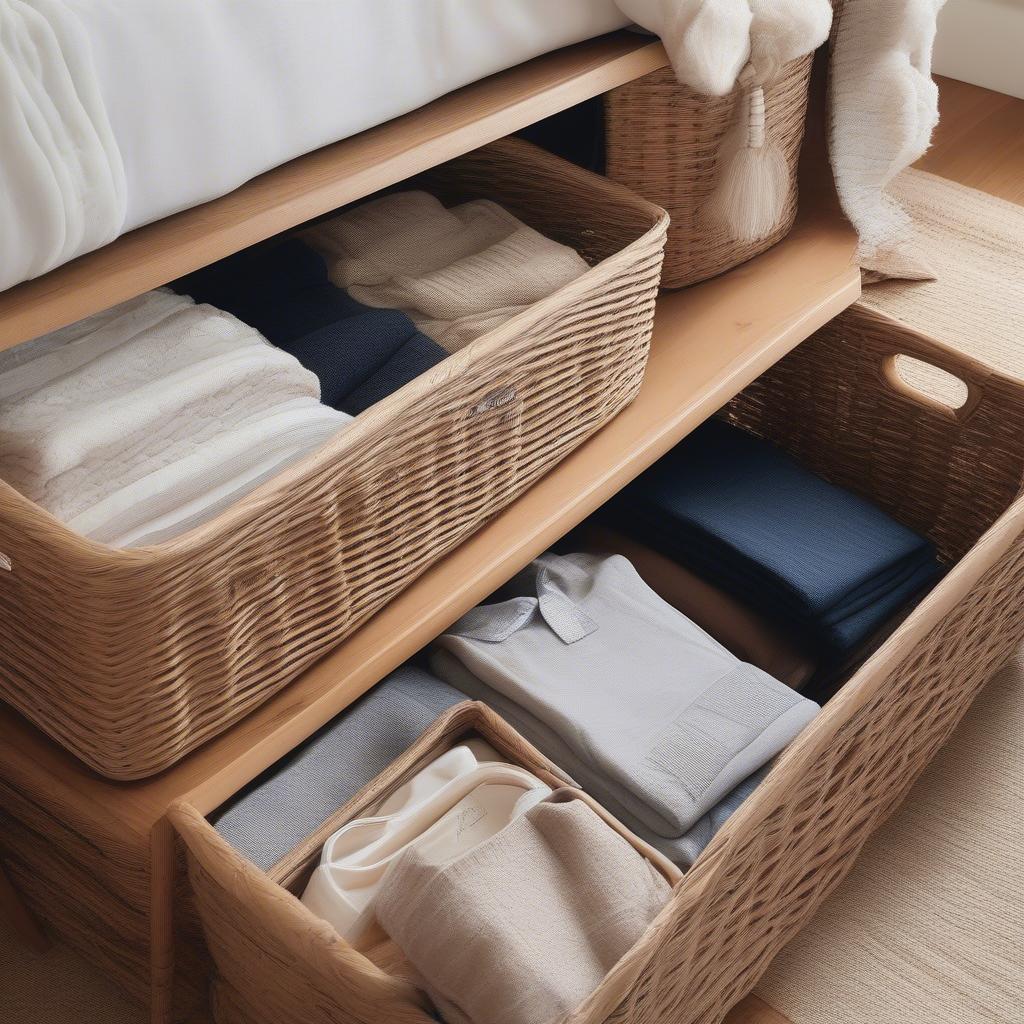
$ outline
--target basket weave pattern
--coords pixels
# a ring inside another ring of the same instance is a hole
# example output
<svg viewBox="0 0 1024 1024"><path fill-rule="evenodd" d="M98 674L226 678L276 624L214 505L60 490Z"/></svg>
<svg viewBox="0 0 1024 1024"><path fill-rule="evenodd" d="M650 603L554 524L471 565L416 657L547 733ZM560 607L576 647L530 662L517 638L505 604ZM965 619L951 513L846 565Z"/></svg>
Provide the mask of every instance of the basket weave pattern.
<svg viewBox="0 0 1024 1024"><path fill-rule="evenodd" d="M0 574L0 614L6 634L0 649L0 696L96 770L114 779L142 778L164 769L259 705L346 636L450 549L494 515L627 404L640 386L647 358L667 220L664 212L617 186L519 141L506 140L444 165L417 182L454 201L486 194L546 234L575 246L594 266L582 277L485 336L361 416L328 445L207 524L160 546L120 551L79 537L0 482L0 551L12 558L13 572Z"/></svg>
<svg viewBox="0 0 1024 1024"><path fill-rule="evenodd" d="M679 84L669 67L610 91L606 98L606 154L608 175L668 210L671 217L661 286L674 289L705 280L750 259L776 244L790 231L797 212L797 164L803 138L812 55L787 64L774 84L765 89L767 141L781 148L790 171L790 185L784 214L776 228L766 237L753 242L741 242L706 215L706 205L719 183L719 155L728 134L735 129L743 91L738 88L726 97L704 97Z"/></svg>

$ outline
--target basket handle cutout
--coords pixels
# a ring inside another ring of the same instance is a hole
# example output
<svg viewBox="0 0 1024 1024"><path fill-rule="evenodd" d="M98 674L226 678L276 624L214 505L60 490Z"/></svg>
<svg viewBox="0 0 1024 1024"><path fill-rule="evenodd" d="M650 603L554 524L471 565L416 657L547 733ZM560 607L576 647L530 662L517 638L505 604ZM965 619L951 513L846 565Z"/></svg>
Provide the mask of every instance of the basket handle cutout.
<svg viewBox="0 0 1024 1024"><path fill-rule="evenodd" d="M976 383L961 376L954 369L941 366L932 361L901 353L886 356L883 362L883 377L891 389L910 401L958 421L966 420L981 401L982 390Z"/></svg>

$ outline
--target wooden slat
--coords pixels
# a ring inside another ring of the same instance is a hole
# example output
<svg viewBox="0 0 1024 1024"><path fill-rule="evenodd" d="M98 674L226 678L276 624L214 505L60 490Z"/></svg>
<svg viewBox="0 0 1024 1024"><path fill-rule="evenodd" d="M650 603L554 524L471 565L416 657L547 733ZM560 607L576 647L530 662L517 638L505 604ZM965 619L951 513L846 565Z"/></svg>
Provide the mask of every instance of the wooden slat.
<svg viewBox="0 0 1024 1024"><path fill-rule="evenodd" d="M629 32L619 32L554 52L460 89L407 115L273 169L224 196L136 230L41 277L0 293L0 350L81 319L304 222L511 133L552 114L667 65L663 45Z"/></svg>

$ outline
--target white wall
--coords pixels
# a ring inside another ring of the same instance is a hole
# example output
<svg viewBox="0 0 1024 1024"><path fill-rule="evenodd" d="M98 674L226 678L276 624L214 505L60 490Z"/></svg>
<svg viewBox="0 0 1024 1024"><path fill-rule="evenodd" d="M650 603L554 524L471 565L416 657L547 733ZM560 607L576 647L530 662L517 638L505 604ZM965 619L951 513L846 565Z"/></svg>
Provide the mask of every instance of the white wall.
<svg viewBox="0 0 1024 1024"><path fill-rule="evenodd" d="M1024 99L1024 0L948 0L939 17L939 29L934 53L933 68L936 73L1019 97Z"/></svg>

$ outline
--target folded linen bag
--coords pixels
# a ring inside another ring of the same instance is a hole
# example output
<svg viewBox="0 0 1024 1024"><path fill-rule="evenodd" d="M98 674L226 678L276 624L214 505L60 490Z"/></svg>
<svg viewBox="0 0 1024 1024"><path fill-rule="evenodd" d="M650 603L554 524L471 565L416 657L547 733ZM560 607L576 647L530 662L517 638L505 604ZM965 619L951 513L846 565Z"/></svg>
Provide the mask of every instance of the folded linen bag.
<svg viewBox="0 0 1024 1024"><path fill-rule="evenodd" d="M844 659L941 574L933 545L862 498L820 479L773 445L720 421L709 421L616 496L601 513L605 520L682 564L786 630L815 657L836 661Z"/></svg>
<svg viewBox="0 0 1024 1024"><path fill-rule="evenodd" d="M326 256L333 282L348 289L354 298L371 306L399 308L408 314L418 327L452 353L585 273L590 267L573 249L545 237L490 200L476 200L448 209L425 192L402 192L375 199L305 232L302 237Z"/></svg>
<svg viewBox="0 0 1024 1024"><path fill-rule="evenodd" d="M470 696L490 704L518 730L643 839L677 863L689 864L693 845L687 834L749 777L775 757L817 713L818 707L758 668L742 662L690 620L659 598L624 557L575 554L563 557L548 554L535 561L500 593L507 599L472 610L439 639L430 659L434 672Z"/></svg>
<svg viewBox="0 0 1024 1024"><path fill-rule="evenodd" d="M670 899L670 885L641 854L581 800L538 803L495 835L461 856L443 860L433 849L415 846L399 856L389 872L376 902L379 921L425 981L428 993L449 1024L552 1024L577 1008L637 941Z"/></svg>
<svg viewBox="0 0 1024 1024"><path fill-rule="evenodd" d="M350 419L319 404L317 379L290 356L273 348L257 332L229 315L160 289L31 343L29 355L0 364L0 477L78 531L112 544L156 542L206 520L272 473L324 443Z"/></svg>
<svg viewBox="0 0 1024 1024"><path fill-rule="evenodd" d="M292 354L319 378L323 403L355 416L447 357L447 352L416 328L408 316L397 310L372 308L350 297L345 291L330 282L323 257L295 238L243 251L176 281L174 289L229 312L261 332L276 346Z"/></svg>
<svg viewBox="0 0 1024 1024"><path fill-rule="evenodd" d="M268 870L402 755L443 712L464 701L466 696L415 665L404 664L291 753L260 776L209 817L213 826L233 847L262 869ZM391 809L386 803L380 810L385 814Z"/></svg>

